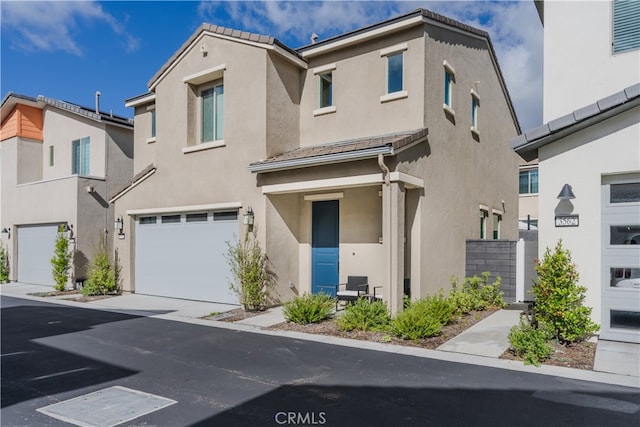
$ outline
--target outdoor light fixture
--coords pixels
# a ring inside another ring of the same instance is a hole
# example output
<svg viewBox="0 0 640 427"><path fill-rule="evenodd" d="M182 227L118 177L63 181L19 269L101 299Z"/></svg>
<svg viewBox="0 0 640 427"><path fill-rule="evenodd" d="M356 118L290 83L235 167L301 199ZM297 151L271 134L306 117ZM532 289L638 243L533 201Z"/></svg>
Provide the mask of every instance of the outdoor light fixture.
<svg viewBox="0 0 640 427"><path fill-rule="evenodd" d="M564 184L561 191L558 196L557 199L564 200L575 199L575 195L572 191L572 187L568 184Z"/></svg>
<svg viewBox="0 0 640 427"><path fill-rule="evenodd" d="M116 230L120 233L123 229L123 222L122 217L118 217L115 221L114 226L115 230Z"/></svg>
<svg viewBox="0 0 640 427"><path fill-rule="evenodd" d="M246 225L253 226L254 222L254 213L251 207L248 207L246 212L244 215L243 219L243 223Z"/></svg>
<svg viewBox="0 0 640 427"><path fill-rule="evenodd" d="M7 238L10 238L10 227L6 227L2 228L2 229L0 233L3 234L7 234Z"/></svg>
<svg viewBox="0 0 640 427"><path fill-rule="evenodd" d="M63 232L68 233L68 240L70 244L75 244L75 237L73 231L73 226L68 224L65 224L63 230Z"/></svg>

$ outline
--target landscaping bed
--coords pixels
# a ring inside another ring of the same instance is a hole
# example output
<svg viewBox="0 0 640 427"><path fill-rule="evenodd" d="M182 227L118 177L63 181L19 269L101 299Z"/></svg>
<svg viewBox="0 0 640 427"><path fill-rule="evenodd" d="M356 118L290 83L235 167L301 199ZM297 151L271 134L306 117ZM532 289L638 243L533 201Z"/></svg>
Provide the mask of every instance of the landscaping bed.
<svg viewBox="0 0 640 427"><path fill-rule="evenodd" d="M384 332L356 330L348 331L340 330L334 319L329 319L318 323L314 323L303 325L290 322L285 322L272 326L266 329L297 331L314 334L327 335L373 342L386 343L401 345L418 347L428 349L434 349L449 340L458 335L470 327L494 313L496 309L481 311L474 311L461 316L450 323L442 327L441 333L437 336L415 340L404 340L396 337L389 333Z"/></svg>
<svg viewBox="0 0 640 427"><path fill-rule="evenodd" d="M567 346L554 341L550 343L554 349L554 353L541 363L544 365L549 365L588 370L593 370L596 348L596 343L585 341L573 343ZM512 349L508 349L499 357L503 359L523 361L523 358L516 356Z"/></svg>

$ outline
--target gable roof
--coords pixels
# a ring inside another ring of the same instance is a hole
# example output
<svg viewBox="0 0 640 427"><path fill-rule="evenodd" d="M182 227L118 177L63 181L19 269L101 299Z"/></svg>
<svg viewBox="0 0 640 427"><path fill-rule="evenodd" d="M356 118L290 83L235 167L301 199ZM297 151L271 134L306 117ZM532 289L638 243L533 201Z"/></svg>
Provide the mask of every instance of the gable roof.
<svg viewBox="0 0 640 427"><path fill-rule="evenodd" d="M512 148L524 159L528 161L538 158L538 149L555 141L635 107L640 106L640 82L602 99L592 104L588 105L533 129L511 140Z"/></svg>
<svg viewBox="0 0 640 427"><path fill-rule="evenodd" d="M138 173L130 180L125 184L114 192L109 198L109 203L114 203L118 199L123 196L127 193L132 189L152 175L156 172L156 168L154 164L150 164Z"/></svg>
<svg viewBox="0 0 640 427"><path fill-rule="evenodd" d="M400 151L425 140L428 134L428 128L395 133L348 140L326 144L297 148L261 161L251 163L248 168L251 172L265 172L298 168L349 161L359 160L376 157L380 154L387 155L393 155Z"/></svg>
<svg viewBox="0 0 640 427"><path fill-rule="evenodd" d="M42 109L46 106L50 106L98 122L133 128L133 119L101 111L98 113L93 109L69 102L46 97L39 95L36 98L20 94L9 92L3 99L0 106L1 110L1 122L12 112L16 104L25 104Z"/></svg>
<svg viewBox="0 0 640 427"><path fill-rule="evenodd" d="M197 40L204 34L208 34L215 37L234 40L240 42L256 46L274 50L290 61L299 65L306 64L306 61L295 51L271 36L262 35L244 31L232 29L207 23L202 23L196 30L155 74L149 81L147 85L151 91L164 75Z"/></svg>

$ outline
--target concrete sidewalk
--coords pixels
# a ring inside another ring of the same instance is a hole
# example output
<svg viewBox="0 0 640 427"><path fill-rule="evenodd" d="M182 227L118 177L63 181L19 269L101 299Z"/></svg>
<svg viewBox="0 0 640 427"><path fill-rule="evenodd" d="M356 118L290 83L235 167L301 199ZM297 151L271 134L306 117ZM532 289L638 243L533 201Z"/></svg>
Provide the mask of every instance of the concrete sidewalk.
<svg viewBox="0 0 640 427"><path fill-rule="evenodd" d="M498 358L509 347L508 338L509 330L519 322L520 310L501 310L484 319L454 338L443 344L436 350L428 350L412 347L393 345L287 331L262 329L285 321L281 307L272 308L262 314L232 323L202 319L214 313L223 313L237 308L239 306L133 294L126 294L85 303L69 300L73 295L57 297L40 297L28 294L50 292L52 287L11 283L0 285L0 294L10 296L86 308L124 312L163 319L272 335L279 335L331 344L431 358L507 369L636 387L640 387L640 344L600 341L597 346L594 371L589 371L551 366L533 367L521 363Z"/></svg>

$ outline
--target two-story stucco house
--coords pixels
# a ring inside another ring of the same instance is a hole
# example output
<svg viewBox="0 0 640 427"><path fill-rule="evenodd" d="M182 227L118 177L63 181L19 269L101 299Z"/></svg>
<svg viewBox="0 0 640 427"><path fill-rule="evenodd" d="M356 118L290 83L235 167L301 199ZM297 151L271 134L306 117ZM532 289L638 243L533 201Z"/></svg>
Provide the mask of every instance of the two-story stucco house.
<svg viewBox="0 0 640 427"><path fill-rule="evenodd" d="M592 2L537 2L544 26L544 124L514 139L512 143L517 152L527 160L538 158L540 174L539 191L539 247L541 256L546 247L553 248L558 240L562 239L564 247L570 250L580 276L580 283L588 288L585 304L593 308L592 318L601 325L600 339L640 342L640 2L615 0Z"/></svg>
<svg viewBox="0 0 640 427"><path fill-rule="evenodd" d="M517 238L518 198L517 182L518 160L508 141L519 133L519 126L488 33L422 9L405 15L294 50L273 38L206 24L199 28L148 82L149 92L126 101L135 111L135 180L111 199L126 226L116 244L122 258L124 289L142 293L222 302L237 303L237 297L229 291L229 273L225 257L227 242L243 235L249 211L277 278L276 297L284 301L298 294L324 291L354 275L365 276L394 311L401 310L404 293L417 298L448 287L451 275L464 276L465 239Z"/></svg>
<svg viewBox="0 0 640 427"><path fill-rule="evenodd" d="M103 233L113 229L113 207L108 204L109 195L131 179L133 162L133 120L41 96L35 98L9 92L2 101L0 134L1 160L1 243L8 249L10 260L11 280L32 284L54 285L50 260L53 256L58 226L66 227L75 255L71 273L73 278L82 279L86 273L86 267Z"/></svg>

